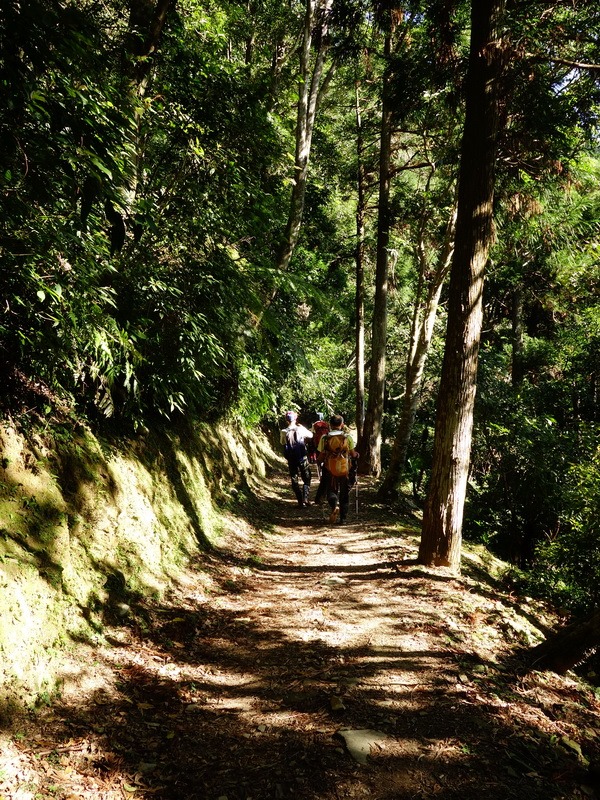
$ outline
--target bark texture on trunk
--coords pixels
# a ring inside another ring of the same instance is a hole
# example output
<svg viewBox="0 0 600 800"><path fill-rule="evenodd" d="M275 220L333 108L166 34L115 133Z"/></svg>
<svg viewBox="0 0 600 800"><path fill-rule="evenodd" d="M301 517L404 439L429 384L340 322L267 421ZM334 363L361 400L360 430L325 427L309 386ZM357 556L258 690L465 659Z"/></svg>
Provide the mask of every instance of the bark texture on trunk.
<svg viewBox="0 0 600 800"><path fill-rule="evenodd" d="M303 39L300 55L299 95L297 115L295 157L295 170L290 201L290 207L287 224L277 259L277 272L286 272L290 262L300 234L303 215L311 147L315 120L318 108L334 73L333 65L325 73L325 62L329 47L328 36L328 20L333 0L307 0L304 27ZM316 47L314 62L311 68L311 51Z"/></svg>
<svg viewBox="0 0 600 800"><path fill-rule="evenodd" d="M413 317L409 350L407 357L405 389L400 419L392 448L389 467L377 494L383 499L396 494L405 468L407 453L419 404L419 392L432 338L442 288L449 271L453 254L456 220L456 206L452 212L446 230L444 244L438 260L438 264L421 310L418 306L419 300L418 296ZM420 283L424 281L424 273L427 267L425 260L421 258L421 270Z"/></svg>
<svg viewBox="0 0 600 800"><path fill-rule="evenodd" d="M371 362L369 381L368 400L363 431L358 448L360 453L359 470L362 474L370 474L378 477L381 471L381 436L384 405L386 359L388 282L389 278L388 253L390 234L390 203L392 124L392 113L390 93L391 76L388 71L384 80L382 99L382 116L381 121L378 212L375 292L372 327ZM385 45L385 56L389 59L392 48L392 37L388 34Z"/></svg>
<svg viewBox="0 0 600 800"><path fill-rule="evenodd" d="M522 383L524 376L524 367L523 363L524 343L523 306L523 291L521 287L514 287L512 300L512 382L515 387Z"/></svg>
<svg viewBox="0 0 600 800"><path fill-rule="evenodd" d="M424 514L419 559L421 564L460 567L462 524L470 457L479 347L482 320L484 272L493 235L493 205L498 117L497 92L501 50L498 40L498 25L503 9L503 0L472 0L470 57L467 81L466 108L459 177L456 239L450 279L447 330L436 417L432 471Z"/></svg>
<svg viewBox="0 0 600 800"><path fill-rule="evenodd" d="M129 9L128 32L125 38L122 56L122 69L124 88L134 112L133 146L127 148L128 171L126 177L127 183L112 189L112 197L105 197L104 211L110 226L109 236L111 245L111 257L119 252L124 245L128 226L135 228L134 212L144 157L144 138L142 132L140 101L145 95L151 79L154 62L153 57L157 50L170 13L174 10L176 0L132 0ZM100 193L100 186L95 182L89 182L93 196Z"/></svg>
<svg viewBox="0 0 600 800"><path fill-rule="evenodd" d="M365 408L365 317L364 300L365 296L364 275L366 197L366 172L363 159L364 142L360 96L360 85L357 80L355 89L357 141L356 139L358 168L357 173L356 248L355 261L356 267L355 306L355 356L356 360L355 371L356 402L355 409L357 437L357 442L361 439L363 431Z"/></svg>

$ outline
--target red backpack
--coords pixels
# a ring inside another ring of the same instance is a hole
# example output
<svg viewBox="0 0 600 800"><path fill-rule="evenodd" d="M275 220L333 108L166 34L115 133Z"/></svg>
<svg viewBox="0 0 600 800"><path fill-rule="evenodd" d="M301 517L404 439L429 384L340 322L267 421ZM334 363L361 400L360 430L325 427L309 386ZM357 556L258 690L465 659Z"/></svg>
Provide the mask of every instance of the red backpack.
<svg viewBox="0 0 600 800"><path fill-rule="evenodd" d="M313 431L314 433L313 442L315 450L317 449L319 442L323 435L327 434L329 431L329 423L323 420L319 420L313 424Z"/></svg>

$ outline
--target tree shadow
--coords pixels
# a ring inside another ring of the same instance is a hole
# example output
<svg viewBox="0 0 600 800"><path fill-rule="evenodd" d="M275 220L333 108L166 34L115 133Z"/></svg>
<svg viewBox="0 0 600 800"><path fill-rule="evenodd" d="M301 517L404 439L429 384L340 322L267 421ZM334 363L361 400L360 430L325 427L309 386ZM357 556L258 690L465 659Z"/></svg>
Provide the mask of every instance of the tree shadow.
<svg viewBox="0 0 600 800"><path fill-rule="evenodd" d="M52 759L69 754L69 765L86 770L89 776L134 788L138 797L189 800L227 796L231 800L286 798L339 798L364 793L385 800L440 796L458 800L479 800L482 791L493 800L540 800L566 792L585 779L584 768L546 732L539 716L517 724L505 712L497 693L507 690L483 675L463 683L451 679L454 657L443 649L406 651L398 647L331 647L320 641L293 641L283 630L266 630L236 610L163 604L143 607L129 626L134 646L128 659L122 652L105 663L116 675L116 683L78 705L55 706L45 722L44 744L32 744L31 752L50 769ZM364 767L356 763L339 738L339 729L378 729L386 738L380 749L374 749ZM86 743L81 753L68 747L80 742ZM250 614L254 606L249 595L246 608Z"/></svg>
<svg viewBox="0 0 600 800"><path fill-rule="evenodd" d="M211 800L222 797L234 800L288 798L323 800L368 796L384 800L442 797L446 800L480 800L482 793L491 800L545 800L549 797L577 798L586 779L584 762L556 736L548 714L557 712L533 693L519 688L515 674L449 642L443 607L434 594L451 596L450 576L420 569L414 559L373 559L356 565L325 557L323 564L290 564L277 559L251 563L237 552L212 552L208 557L217 589L213 597L174 592L158 603L128 594L125 576L103 564L110 607L126 602L131 611L123 618L105 618L113 626L102 633L110 646L94 652L90 676L101 668L113 677L101 687L85 695L64 676L64 701L38 713L44 738L28 740L28 752L42 767L43 791L57 785L56 763L81 775L98 794L105 786L148 800ZM336 644L325 639L326 611L331 606L351 631L357 620L371 623L375 634L387 624L386 640ZM356 763L339 736L342 729L375 729L386 737L380 749L372 749L366 765ZM294 624L298 593L310 579L312 590L305 611L315 616L302 637ZM598 709L572 710L567 724L591 726ZM390 601L375 608L369 594L379 584ZM585 756L597 759L599 746L594 738L585 741ZM270 591L273 605L261 611L260 602ZM333 576L344 580L339 587L322 583ZM310 527L305 524L298 536L310 539ZM556 695L556 704L567 701L565 693ZM429 593L421 604L418 593Z"/></svg>

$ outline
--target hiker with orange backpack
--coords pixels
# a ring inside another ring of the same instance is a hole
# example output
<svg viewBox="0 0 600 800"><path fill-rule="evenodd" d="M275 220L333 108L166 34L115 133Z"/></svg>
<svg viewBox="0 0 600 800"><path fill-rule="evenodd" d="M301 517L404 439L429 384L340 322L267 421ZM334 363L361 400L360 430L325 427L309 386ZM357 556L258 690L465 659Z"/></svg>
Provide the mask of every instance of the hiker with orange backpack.
<svg viewBox="0 0 600 800"><path fill-rule="evenodd" d="M330 419L330 431L320 439L318 447L319 457L323 470L322 485L326 487L328 503L332 511L328 520L332 523L344 523L347 515L349 500L349 476L351 465L351 459L357 459L359 454L355 449L352 436L344 430L344 421L342 415L333 415Z"/></svg>

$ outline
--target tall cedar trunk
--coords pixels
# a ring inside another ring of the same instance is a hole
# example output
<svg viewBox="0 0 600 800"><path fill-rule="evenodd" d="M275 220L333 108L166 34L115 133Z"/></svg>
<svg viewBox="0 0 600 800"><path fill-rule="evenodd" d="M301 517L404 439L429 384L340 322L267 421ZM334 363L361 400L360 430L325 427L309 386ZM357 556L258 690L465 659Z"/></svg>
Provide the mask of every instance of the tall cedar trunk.
<svg viewBox="0 0 600 800"><path fill-rule="evenodd" d="M358 448L360 452L359 471L363 474L379 475L381 471L381 435L384 404L387 330L388 271L388 250L390 234L390 205L389 201L391 178L392 113L390 93L391 85L391 75L388 68L384 81L382 95L382 110L380 140L379 186L375 294L372 327L372 344L368 399L363 432ZM386 37L385 48L385 55L389 62L392 46L391 34Z"/></svg>
<svg viewBox="0 0 600 800"><path fill-rule="evenodd" d="M277 273L286 272L290 262L299 237L302 221L314 124L318 107L333 75L333 66L324 77L324 68L328 47L328 18L333 0L307 0L302 47L300 51L300 66L299 95L297 115L295 159L295 172L290 201L290 208L286 228L277 259ZM312 73L310 63L311 51L316 46L316 53ZM318 32L314 29L319 14Z"/></svg>
<svg viewBox="0 0 600 800"><path fill-rule="evenodd" d="M363 160L363 153L364 145L360 99L360 85L357 80L355 96L356 100L357 152L358 168L357 172L356 249L355 257L356 265L355 312L355 349L356 365L355 370L356 402L355 413L356 419L357 441L362 437L365 411L365 373L364 364L365 348L364 297L365 293L364 280L365 226L366 204L366 183L365 166Z"/></svg>
<svg viewBox="0 0 600 800"><path fill-rule="evenodd" d="M600 611L596 611L587 619L583 621L576 621L557 633L549 636L546 640L531 650L528 661L531 669L540 670L549 670L559 674L563 674L585 660L596 652L600 646Z"/></svg>
<svg viewBox="0 0 600 800"><path fill-rule="evenodd" d="M445 565L457 569L460 564L462 525L470 456L479 346L482 320L484 272L493 233L493 204L498 118L497 93L501 51L498 41L498 25L503 9L503 0L473 0L471 12L471 37L464 127L459 178L456 239L450 279L447 330L436 418L432 472L424 514L419 562L429 565Z"/></svg>
<svg viewBox="0 0 600 800"><path fill-rule="evenodd" d="M396 495L405 466L408 448L412 434L416 412L419 405L419 395L425 366L433 333L442 287L450 268L454 245L456 218L456 206L447 225L444 243L433 279L429 287L422 311L415 307L411 332L411 342L407 356L406 381L401 414L391 453L390 462L387 472L378 492L380 499ZM424 280L424 273L427 268L426 260L421 258L420 285ZM417 303L421 300L419 292Z"/></svg>

